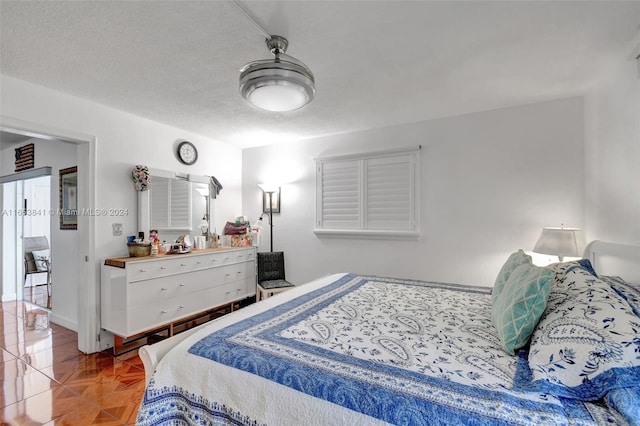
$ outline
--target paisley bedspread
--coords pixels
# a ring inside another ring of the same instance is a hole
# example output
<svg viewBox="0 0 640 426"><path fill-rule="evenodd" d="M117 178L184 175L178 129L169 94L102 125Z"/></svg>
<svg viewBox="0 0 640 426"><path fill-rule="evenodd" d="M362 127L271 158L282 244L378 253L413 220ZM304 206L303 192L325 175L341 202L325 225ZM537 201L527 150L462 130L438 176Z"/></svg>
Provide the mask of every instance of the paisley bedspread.
<svg viewBox="0 0 640 426"><path fill-rule="evenodd" d="M557 398L547 394L517 392L512 388L517 359L502 351L491 322L491 301L489 288L347 274L304 290L297 288L287 297L275 297L242 310L247 312L236 319L226 318L207 332L192 336L161 362L146 392L138 417L138 424L242 424L404 424L408 425L457 424L474 425L519 424L590 425L618 421L600 405Z"/></svg>

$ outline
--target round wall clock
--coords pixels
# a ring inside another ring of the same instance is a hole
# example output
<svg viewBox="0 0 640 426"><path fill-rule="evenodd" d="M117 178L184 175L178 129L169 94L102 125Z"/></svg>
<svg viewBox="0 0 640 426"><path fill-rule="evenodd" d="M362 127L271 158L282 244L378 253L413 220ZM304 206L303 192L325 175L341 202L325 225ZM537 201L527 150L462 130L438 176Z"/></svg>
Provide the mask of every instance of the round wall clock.
<svg viewBox="0 0 640 426"><path fill-rule="evenodd" d="M178 157L181 162L187 165L191 165L195 163L198 157L198 153L196 148L194 144L188 141L183 141L178 145L177 152Z"/></svg>

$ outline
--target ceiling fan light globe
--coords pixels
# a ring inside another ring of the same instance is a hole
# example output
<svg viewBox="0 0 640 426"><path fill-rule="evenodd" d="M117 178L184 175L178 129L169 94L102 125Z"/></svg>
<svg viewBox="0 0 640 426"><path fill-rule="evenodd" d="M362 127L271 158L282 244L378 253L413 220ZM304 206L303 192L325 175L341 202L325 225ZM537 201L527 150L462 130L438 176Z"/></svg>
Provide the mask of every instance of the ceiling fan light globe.
<svg viewBox="0 0 640 426"><path fill-rule="evenodd" d="M313 74L306 66L293 58L276 57L270 60L260 60L246 65L240 70L239 89L243 98L253 105L264 110L278 112L292 111L300 108L312 101L315 95L315 82Z"/></svg>
<svg viewBox="0 0 640 426"><path fill-rule="evenodd" d="M298 109L307 104L310 100L305 90L299 86L286 84L282 84L278 82L272 82L271 84L267 84L254 87L252 91L248 94L247 100L255 106L261 109L269 111L278 112L292 111Z"/></svg>

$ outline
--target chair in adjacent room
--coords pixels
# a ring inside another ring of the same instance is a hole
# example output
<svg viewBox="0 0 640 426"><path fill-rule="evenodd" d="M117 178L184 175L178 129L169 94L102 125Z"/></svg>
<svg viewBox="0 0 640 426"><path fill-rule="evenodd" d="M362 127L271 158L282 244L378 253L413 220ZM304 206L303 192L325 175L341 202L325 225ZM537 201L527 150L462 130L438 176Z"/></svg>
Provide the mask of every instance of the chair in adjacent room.
<svg viewBox="0 0 640 426"><path fill-rule="evenodd" d="M257 253L258 270L257 283L256 302L269 297L276 293L283 292L295 286L285 279L285 275L284 252L265 252L263 253Z"/></svg>
<svg viewBox="0 0 640 426"><path fill-rule="evenodd" d="M25 287L27 284L27 278L29 275L46 273L47 297L46 308L51 308L51 263L50 248L48 240L46 236L38 236L34 237L23 237ZM33 300L33 286L30 284L31 300Z"/></svg>

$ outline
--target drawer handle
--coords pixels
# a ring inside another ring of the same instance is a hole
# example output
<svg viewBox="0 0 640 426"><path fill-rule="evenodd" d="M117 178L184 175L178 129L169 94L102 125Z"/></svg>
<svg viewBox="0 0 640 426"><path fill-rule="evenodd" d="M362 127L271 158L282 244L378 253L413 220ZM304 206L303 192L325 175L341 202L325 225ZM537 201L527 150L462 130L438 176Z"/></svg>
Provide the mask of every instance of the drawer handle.
<svg viewBox="0 0 640 426"><path fill-rule="evenodd" d="M242 271L237 271L236 274L242 274Z"/></svg>
<svg viewBox="0 0 640 426"><path fill-rule="evenodd" d="M227 292L224 294L229 295L231 294L231 292Z"/></svg>
<svg viewBox="0 0 640 426"><path fill-rule="evenodd" d="M215 258L214 259L213 257L212 262L218 261L221 259Z"/></svg>
<svg viewBox="0 0 640 426"><path fill-rule="evenodd" d="M243 289L239 288L236 288L238 289L235 291L239 292Z"/></svg>
<svg viewBox="0 0 640 426"><path fill-rule="evenodd" d="M145 269L140 269L140 272L147 272L147 270Z"/></svg>
<svg viewBox="0 0 640 426"><path fill-rule="evenodd" d="M178 285L180 286L178 287L183 287L186 285L182 283Z"/></svg>
<svg viewBox="0 0 640 426"><path fill-rule="evenodd" d="M197 265L201 264L201 261L197 261L196 264L199 264Z"/></svg>
<svg viewBox="0 0 640 426"><path fill-rule="evenodd" d="M163 291L167 291L167 288L162 287L161 290Z"/></svg>
<svg viewBox="0 0 640 426"><path fill-rule="evenodd" d="M228 260L230 259L230 257L226 257L223 259Z"/></svg>
<svg viewBox="0 0 640 426"><path fill-rule="evenodd" d="M238 258L241 258L245 255L239 254L241 255L237 255Z"/></svg>
<svg viewBox="0 0 640 426"><path fill-rule="evenodd" d="M226 273L225 276L230 276L231 274L230 273Z"/></svg>
<svg viewBox="0 0 640 426"><path fill-rule="evenodd" d="M184 305L179 305L180 310L181 309L184 308Z"/></svg>
<svg viewBox="0 0 640 426"><path fill-rule="evenodd" d="M163 310L165 309L161 310L162 315L163 314L167 313L167 310Z"/></svg>
<svg viewBox="0 0 640 426"><path fill-rule="evenodd" d="M187 266L187 264L181 263L181 266L184 266L182 267Z"/></svg>

